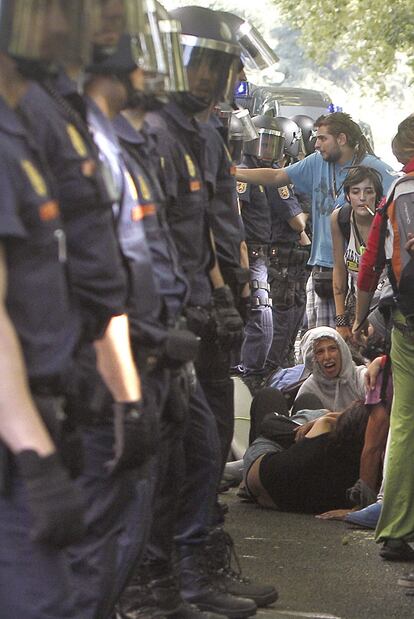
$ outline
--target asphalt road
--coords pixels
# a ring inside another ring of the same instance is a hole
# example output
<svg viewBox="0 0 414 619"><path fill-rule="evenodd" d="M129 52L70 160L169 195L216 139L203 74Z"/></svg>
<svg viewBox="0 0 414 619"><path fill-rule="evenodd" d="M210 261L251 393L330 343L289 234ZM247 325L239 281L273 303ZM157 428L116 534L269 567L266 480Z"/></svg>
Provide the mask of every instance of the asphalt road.
<svg viewBox="0 0 414 619"><path fill-rule="evenodd" d="M226 518L226 529L232 534L244 573L256 581L274 584L279 592L279 600L270 608L258 612L256 616L265 619L292 619L306 617L317 619L393 619L414 618L414 597L405 595L405 590L396 584L400 576L414 569L414 565L385 562L378 556L379 546L373 542L373 532L359 530L348 527L344 522L322 521L309 515L291 514L265 510L250 504L241 502L233 489L220 496L229 507L229 512Z"/></svg>

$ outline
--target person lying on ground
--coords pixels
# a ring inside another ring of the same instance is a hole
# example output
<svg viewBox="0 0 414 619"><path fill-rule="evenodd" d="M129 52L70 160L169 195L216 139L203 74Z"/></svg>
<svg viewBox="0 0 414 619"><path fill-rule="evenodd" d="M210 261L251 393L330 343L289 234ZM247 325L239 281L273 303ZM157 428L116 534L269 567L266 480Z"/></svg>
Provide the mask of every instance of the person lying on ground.
<svg viewBox="0 0 414 619"><path fill-rule="evenodd" d="M362 401L356 401L340 414L326 414L315 421L303 440L299 440L284 449L276 442L260 437L248 448L244 458L246 470L245 483L247 492L254 501L264 507L285 511L308 513L321 513L329 510L352 507L347 491L355 482L359 473L360 459L369 412Z"/></svg>

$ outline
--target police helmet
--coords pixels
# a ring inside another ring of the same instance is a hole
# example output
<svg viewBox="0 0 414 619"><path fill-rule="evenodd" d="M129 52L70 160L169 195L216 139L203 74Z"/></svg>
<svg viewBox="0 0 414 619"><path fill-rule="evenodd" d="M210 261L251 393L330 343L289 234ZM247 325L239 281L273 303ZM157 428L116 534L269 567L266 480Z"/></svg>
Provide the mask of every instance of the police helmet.
<svg viewBox="0 0 414 619"><path fill-rule="evenodd" d="M233 100L235 82L240 68L240 47L231 30L218 12L206 8L195 6L188 6L170 11L171 16L181 22L183 54L184 64L186 68L189 84L189 92L179 97L179 102L190 111L194 113L207 109L212 104L219 101L229 102Z"/></svg>
<svg viewBox="0 0 414 619"><path fill-rule="evenodd" d="M315 133L314 122L312 118L306 115L299 114L291 117L291 121L292 120L300 127L302 134L302 141L305 155L309 155L315 151Z"/></svg>
<svg viewBox="0 0 414 619"><path fill-rule="evenodd" d="M152 0L97 0L94 23L93 44L93 62L88 66L88 71L94 73L103 73L126 74L139 67L149 76L167 76L167 62L157 18L156 8Z"/></svg>
<svg viewBox="0 0 414 619"><path fill-rule="evenodd" d="M172 18L160 2L155 2L158 20L158 24L160 29L164 50L166 55L168 74L168 90L171 92L184 92L188 91L188 85L187 74L183 62L183 55L181 43L181 23L177 20Z"/></svg>
<svg viewBox="0 0 414 619"><path fill-rule="evenodd" d="M95 0L45 0L41 3L37 0L0 0L0 50L14 58L21 72L28 77L36 76L40 73L50 72L62 64L79 67L87 65L90 59L92 26L95 6Z"/></svg>
<svg viewBox="0 0 414 619"><path fill-rule="evenodd" d="M269 46L256 28L247 21L232 13L223 11L221 14L230 28L234 33L241 47L241 59L245 68L252 70L259 70L261 71L274 68L279 61L278 57Z"/></svg>
<svg viewBox="0 0 414 619"><path fill-rule="evenodd" d="M255 157L266 162L278 161L282 157L285 143L285 138L275 118L266 115L254 116L252 120L258 132L258 138L244 144L244 153Z"/></svg>
<svg viewBox="0 0 414 619"><path fill-rule="evenodd" d="M302 144L302 133L300 128L296 122L286 117L279 116L275 118L280 131L283 133L285 140L284 151L287 156L294 158L298 158L299 154L304 151Z"/></svg>

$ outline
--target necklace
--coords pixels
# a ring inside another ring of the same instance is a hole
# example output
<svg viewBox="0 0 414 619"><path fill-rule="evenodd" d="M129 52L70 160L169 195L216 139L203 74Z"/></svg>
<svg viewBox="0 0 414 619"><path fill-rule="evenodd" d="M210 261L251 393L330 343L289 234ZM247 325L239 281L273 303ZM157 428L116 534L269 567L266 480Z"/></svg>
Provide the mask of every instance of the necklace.
<svg viewBox="0 0 414 619"><path fill-rule="evenodd" d="M335 201L336 201L341 193L346 179L346 174L343 180L339 187L337 186L336 171L336 163L330 163L331 168L332 172L332 180L331 189L332 195ZM355 156L354 156L349 166L344 166L343 169L351 169L354 165L355 160Z"/></svg>

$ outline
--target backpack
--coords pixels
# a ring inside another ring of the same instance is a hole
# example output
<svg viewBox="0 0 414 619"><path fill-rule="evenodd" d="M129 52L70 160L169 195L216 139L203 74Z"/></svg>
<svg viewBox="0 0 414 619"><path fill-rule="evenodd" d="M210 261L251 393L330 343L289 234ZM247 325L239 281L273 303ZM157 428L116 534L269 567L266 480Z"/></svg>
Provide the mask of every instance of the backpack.
<svg viewBox="0 0 414 619"><path fill-rule="evenodd" d="M396 182L382 210L382 222L379 242L383 247L386 241L389 220L394 232L393 257L386 260L388 276L393 290L394 301L401 312L407 317L414 316L414 260L411 255L404 266L404 262L406 258L404 246L408 239L408 232L414 233L414 208L411 213L404 202L399 209L394 199L396 188L409 181L414 182L414 174L407 174ZM413 196L414 192L408 192L406 196ZM402 192L399 196L400 202L404 195Z"/></svg>
<svg viewBox="0 0 414 619"><path fill-rule="evenodd" d="M351 219L352 209L351 204L347 203L340 207L339 210L338 217L337 221L340 228L342 234L348 244L350 239L351 229Z"/></svg>
<svg viewBox="0 0 414 619"><path fill-rule="evenodd" d="M305 364L298 364L288 368L281 368L277 370L267 379L266 384L267 387L275 388L282 392L287 402L288 408L292 406L300 387L309 375L309 373L305 371Z"/></svg>

